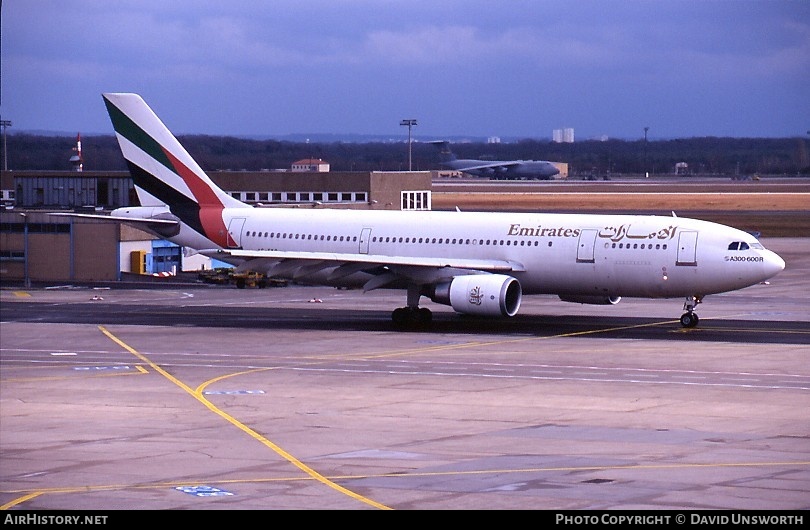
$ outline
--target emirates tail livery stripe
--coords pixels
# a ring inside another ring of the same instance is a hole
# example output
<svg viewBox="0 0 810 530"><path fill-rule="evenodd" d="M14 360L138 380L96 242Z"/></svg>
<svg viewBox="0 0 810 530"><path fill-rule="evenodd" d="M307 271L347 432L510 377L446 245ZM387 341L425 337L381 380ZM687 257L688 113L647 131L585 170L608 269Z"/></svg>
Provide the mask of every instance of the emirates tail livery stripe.
<svg viewBox="0 0 810 530"><path fill-rule="evenodd" d="M233 242L228 237L228 232L223 220L222 213L225 207L211 188L177 158L168 151L164 150L164 153L176 172L183 180L189 188L199 204L198 217L206 237L217 244L224 247L233 246Z"/></svg>

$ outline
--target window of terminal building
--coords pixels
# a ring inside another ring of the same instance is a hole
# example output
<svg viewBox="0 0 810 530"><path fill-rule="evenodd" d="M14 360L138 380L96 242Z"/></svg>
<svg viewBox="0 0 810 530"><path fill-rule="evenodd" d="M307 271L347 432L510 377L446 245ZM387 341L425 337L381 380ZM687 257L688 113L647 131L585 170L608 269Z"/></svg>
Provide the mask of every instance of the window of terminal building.
<svg viewBox="0 0 810 530"><path fill-rule="evenodd" d="M430 191L403 191L401 194L401 210L430 210L431 206L430 201Z"/></svg>

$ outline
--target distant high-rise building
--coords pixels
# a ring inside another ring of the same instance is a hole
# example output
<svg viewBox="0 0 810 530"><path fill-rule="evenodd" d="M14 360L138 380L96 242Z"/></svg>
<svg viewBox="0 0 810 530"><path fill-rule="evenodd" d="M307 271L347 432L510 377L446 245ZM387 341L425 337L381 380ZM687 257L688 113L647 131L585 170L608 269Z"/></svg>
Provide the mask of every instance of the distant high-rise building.
<svg viewBox="0 0 810 530"><path fill-rule="evenodd" d="M563 129L554 129L552 137L555 143L574 143L574 128L565 128Z"/></svg>
<svg viewBox="0 0 810 530"><path fill-rule="evenodd" d="M501 138L496 136L491 136L487 138L487 143L490 144L497 144L501 143Z"/></svg>

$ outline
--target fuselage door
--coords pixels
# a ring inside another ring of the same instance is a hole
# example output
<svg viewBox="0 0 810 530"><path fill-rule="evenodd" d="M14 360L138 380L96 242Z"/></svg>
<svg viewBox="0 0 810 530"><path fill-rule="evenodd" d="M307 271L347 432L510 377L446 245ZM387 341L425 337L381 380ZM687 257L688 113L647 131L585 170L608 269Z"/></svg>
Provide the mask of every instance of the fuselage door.
<svg viewBox="0 0 810 530"><path fill-rule="evenodd" d="M359 253L364 254L368 254L369 250L370 234L372 230L371 228L363 228L360 235L359 244Z"/></svg>
<svg viewBox="0 0 810 530"><path fill-rule="evenodd" d="M594 248L596 236L598 231L595 229L583 229L580 234L577 251L577 263L594 263L595 260L594 255Z"/></svg>
<svg viewBox="0 0 810 530"><path fill-rule="evenodd" d="M241 238L242 230L246 220L246 218L234 218L229 221L227 243L229 248L241 248Z"/></svg>
<svg viewBox="0 0 810 530"><path fill-rule="evenodd" d="M676 265L681 266L696 266L696 247L698 232L696 231L683 231L679 233L678 251Z"/></svg>

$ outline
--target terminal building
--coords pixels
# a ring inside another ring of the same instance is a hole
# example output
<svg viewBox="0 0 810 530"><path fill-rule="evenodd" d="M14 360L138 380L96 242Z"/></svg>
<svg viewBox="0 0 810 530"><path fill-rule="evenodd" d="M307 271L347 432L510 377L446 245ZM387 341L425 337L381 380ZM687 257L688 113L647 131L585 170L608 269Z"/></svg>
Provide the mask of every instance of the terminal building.
<svg viewBox="0 0 810 530"><path fill-rule="evenodd" d="M182 248L130 226L91 219L50 215L55 212L108 213L115 208L139 205L129 172L75 171L0 171L0 281L45 282L122 281L133 277L172 274L209 269L226 265L198 255L185 255ZM322 161L305 160L308 171L208 171L209 178L237 199L257 207L383 209L388 210L430 210L432 173L428 171L398 172L329 172Z"/></svg>

